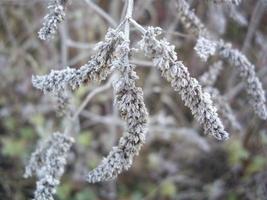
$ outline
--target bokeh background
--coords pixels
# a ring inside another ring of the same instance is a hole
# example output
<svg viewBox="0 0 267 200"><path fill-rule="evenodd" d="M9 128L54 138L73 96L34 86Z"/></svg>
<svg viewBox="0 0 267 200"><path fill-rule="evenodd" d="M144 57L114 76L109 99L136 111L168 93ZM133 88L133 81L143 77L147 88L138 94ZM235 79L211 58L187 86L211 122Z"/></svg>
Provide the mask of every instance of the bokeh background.
<svg viewBox="0 0 267 200"><path fill-rule="evenodd" d="M240 125L240 129L225 125L231 136L228 141L221 143L208 136L203 135L203 131L197 122L193 119L189 109L184 106L180 98L162 78L149 60L139 53L134 53L131 61L137 65L137 72L139 76L138 85L144 89L145 101L150 114L150 122L147 142L134 162L133 166L114 181L97 184L89 184L84 181L83 174L96 166L117 142L123 131L124 126L113 107L113 90L109 88L98 94L88 103L73 128L73 137L77 140L70 153L65 174L55 196L56 200L118 200L160 199L203 200L209 199L236 200L267 200L267 123L254 115L248 104L248 100L241 82L233 68L226 63L223 64L223 70L215 85L227 99L233 110ZM52 69L61 69L67 66L78 67L86 63L94 52L93 48L95 44L103 39L108 28L119 22L123 12L124 0L97 0L92 2L105 11L114 22L106 20L97 13L95 7L83 0L73 0L68 4L66 20L61 25L57 36L50 42L41 41L37 34L46 11L46 2L39 0L0 0L0 7L0 199L19 200L32 199L35 188L35 178L27 179L22 178L25 166L39 139L57 131L64 131L65 116L58 111L57 102L51 97L45 95L31 86L31 75L48 73ZM207 1L189 1L197 14L215 35L233 43L233 46L243 51L254 64L265 89L267 89L267 11L266 1L256 0L244 0L237 8L224 5L216 5ZM188 67L192 76L199 77L217 58L210 59L207 63L202 62L196 55L193 49L196 41L180 24L175 7L175 1L167 0L136 0L134 17L141 25L161 26L167 39L175 46L179 57ZM90 83L73 94L70 104L74 110L81 104L86 96L99 86L94 83ZM131 37L133 48L140 38L140 34L133 29Z"/></svg>

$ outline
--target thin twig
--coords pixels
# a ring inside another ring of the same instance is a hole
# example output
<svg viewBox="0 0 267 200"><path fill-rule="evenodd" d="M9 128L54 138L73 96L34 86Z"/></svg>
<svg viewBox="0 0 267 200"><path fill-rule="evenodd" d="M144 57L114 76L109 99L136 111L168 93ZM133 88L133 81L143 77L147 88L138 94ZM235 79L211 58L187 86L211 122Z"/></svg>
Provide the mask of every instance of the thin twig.
<svg viewBox="0 0 267 200"><path fill-rule="evenodd" d="M116 27L117 23L114 19L111 18L109 14L108 14L101 8L90 0L85 0L86 3L98 14L103 18L111 25L113 26L111 27Z"/></svg>
<svg viewBox="0 0 267 200"><path fill-rule="evenodd" d="M114 81L114 76L112 76L108 81L107 83L102 86L97 88L87 95L87 96L77 110L74 114L72 118L73 121L78 118L78 117L83 110L93 97L102 92L109 89L111 87L112 83L113 79Z"/></svg>

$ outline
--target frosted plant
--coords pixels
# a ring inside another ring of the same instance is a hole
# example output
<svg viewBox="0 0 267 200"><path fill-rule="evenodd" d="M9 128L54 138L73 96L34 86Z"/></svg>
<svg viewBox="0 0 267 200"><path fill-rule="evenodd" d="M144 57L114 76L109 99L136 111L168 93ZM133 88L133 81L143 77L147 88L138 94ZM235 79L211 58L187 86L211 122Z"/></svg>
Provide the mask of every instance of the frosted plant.
<svg viewBox="0 0 267 200"><path fill-rule="evenodd" d="M65 14L65 6L67 2L67 0L49 0L48 11L48 13L44 18L43 26L38 33L40 39L45 40L47 40L52 39L56 32L58 28L58 24L62 22L64 20Z"/></svg>
<svg viewBox="0 0 267 200"><path fill-rule="evenodd" d="M216 42L209 40L201 36L200 36L197 41L196 45L195 45L194 49L197 53L197 54L205 63L208 59L208 58L216 53L216 49L217 45Z"/></svg>
<svg viewBox="0 0 267 200"><path fill-rule="evenodd" d="M220 42L219 45L219 54L230 62L239 72L239 74L246 86L246 90L249 96L249 102L252 107L254 111L259 117L263 119L267 119L267 113L265 93L263 89L262 85L255 73L255 68L253 64L249 62L249 60L239 51L235 49L232 49L231 44L225 44L224 42Z"/></svg>
<svg viewBox="0 0 267 200"><path fill-rule="evenodd" d="M209 70L204 73L200 76L199 80L201 84L201 85L206 86L213 86L218 78L218 77L221 72L223 68L222 65L222 61L217 61L219 62L216 62L212 65L210 66Z"/></svg>
<svg viewBox="0 0 267 200"><path fill-rule="evenodd" d="M82 66L78 69L68 67L62 70L52 70L48 75L38 76L33 76L32 79L33 86L41 90L45 93L49 93L57 97L63 97L67 90L74 90L81 86L81 85L86 83L90 81L96 81L100 82L103 80L105 80L112 70L111 63L112 65L112 60L114 56L113 54L114 50L119 43L122 38L122 34L117 30L109 29L107 33L103 42L99 42L95 48L96 53L88 62L88 63Z"/></svg>
<svg viewBox="0 0 267 200"><path fill-rule="evenodd" d="M212 28L212 31L220 35L224 33L225 33L227 24L226 14L224 8L225 7L215 5L213 4L209 4L208 16L209 28Z"/></svg>
<svg viewBox="0 0 267 200"><path fill-rule="evenodd" d="M123 120L126 120L127 127L127 131L120 140L118 146L114 148L98 167L89 173L87 179L90 182L96 182L108 180L116 178L123 170L127 170L132 164L134 155L138 155L138 153L142 145L145 141L146 130L148 115L144 102L142 89L135 86L135 80L138 78L135 72L133 71L134 67L129 64L128 56L129 52L129 42L126 41L119 46L117 50L119 57L114 63L115 68L120 71L120 76L114 84L115 98L115 103Z"/></svg>
<svg viewBox="0 0 267 200"><path fill-rule="evenodd" d="M91 58L89 62L78 69L68 67L62 70L52 70L49 75L39 76L33 76L32 81L34 86L45 93L49 93L55 96L62 96L68 89L73 90L85 83L89 81L95 81L99 82L107 78L108 75L114 71L119 74L113 85L114 91L115 104L122 119L126 121L126 131L120 139L118 145L111 150L107 157L103 159L99 166L88 173L87 177L87 181L92 183L114 179L123 171L129 169L132 164L134 156L138 154L141 147L144 143L147 130L148 114L144 102L142 89L136 86L135 82L138 77L134 70L134 66L130 65L129 61L130 53L130 24L134 25L143 35L142 40L139 42L141 50L145 52L145 55L153 58L154 65L160 70L162 75L180 95L186 106L189 107L194 117L203 125L205 133L209 134L220 140L224 140L229 137L227 132L226 132L208 93L204 92L196 79L191 77L187 69L182 62L178 60L173 46L168 43L165 39L160 40L156 38L161 32L160 28L149 27L145 29L132 19L133 0L128 0L126 15L119 26L115 29L109 29L104 41L99 43L96 49L96 54ZM63 168L65 161L66 152L70 148L71 140L57 139L59 135L57 134L38 150L34 154L26 171L26 176L30 176L35 172L38 178L37 187L35 194L36 198L42 199L51 199L55 191L55 187L59 184L59 179L63 172ZM194 26L198 32L201 31L205 37L206 35L205 27ZM196 20L197 24L201 22ZM34 159L39 157L42 159Z"/></svg>
<svg viewBox="0 0 267 200"><path fill-rule="evenodd" d="M249 62L245 55L243 55L239 50L233 49L229 43L226 43L222 40L216 41L217 45L217 54L231 63L239 73L243 81L246 86L246 90L249 96L250 105L251 105L254 111L259 117L263 119L267 119L267 113L265 93L263 89L262 85L255 73L255 68L253 64ZM190 10L187 2L183 0L177 0L178 4L178 15L181 17L181 21L187 29L197 37L202 37L204 32L205 37L211 40L211 42L215 42L214 39L210 39L212 34L208 32L204 25L198 18L193 11Z"/></svg>
<svg viewBox="0 0 267 200"><path fill-rule="evenodd" d="M214 104L218 110L219 115L227 126L237 130L241 130L241 126L236 117L229 103L228 102L227 98L220 94L220 91L214 87L214 85L217 80L219 75L222 70L222 63L223 62L219 61L214 63L214 64L210 66L209 70L202 74L199 78L200 83L203 87L203 90L209 93Z"/></svg>
<svg viewBox="0 0 267 200"><path fill-rule="evenodd" d="M180 20L183 24L186 29L189 30L190 30L190 32L196 36L200 36L207 37L209 36L209 32L201 21L195 14L195 13L190 10L190 7L188 3L184 0L177 0L177 10L178 16Z"/></svg>
<svg viewBox="0 0 267 200"><path fill-rule="evenodd" d="M53 196L56 192L56 187L60 184L60 179L64 172L64 168L66 164L66 160L67 154L70 149L73 142L74 142L73 138L61 133L53 133L49 138L40 142L36 150L32 155L29 163L26 167L24 177L26 178L31 176L36 175L38 180L37 182L37 186L36 190L34 194L34 200L53 200Z"/></svg>
<svg viewBox="0 0 267 200"><path fill-rule="evenodd" d="M244 27L248 25L248 21L246 16L245 16L243 12L239 11L237 7L233 5L228 5L225 9L225 13L239 25Z"/></svg>
<svg viewBox="0 0 267 200"><path fill-rule="evenodd" d="M155 37L161 33L161 29L157 28L149 27L145 32L142 40L140 43L140 48L144 51L147 56L153 57L153 62L156 67L160 70L162 75L180 95L186 106L190 108L191 112L200 123L203 124L204 130L207 134L210 134L220 140L224 140L228 138L228 133L225 131L222 123L218 117L215 107L212 104L210 97L208 93L202 91L201 87L196 79L192 78L189 73L187 68L183 64L182 62L177 60L176 54L174 50L174 46L170 45L166 40L159 40Z"/></svg>
<svg viewBox="0 0 267 200"><path fill-rule="evenodd" d="M215 3L223 3L230 4L239 5L241 2L241 0L211 0Z"/></svg>
<svg viewBox="0 0 267 200"><path fill-rule="evenodd" d="M203 89L211 95L211 98L214 103L214 104L218 110L218 113L219 115L222 119L225 125L232 128L236 130L241 130L241 126L236 117L232 109L227 100L228 99L224 97L226 96L221 95L219 90L213 87L208 87L210 86L206 87Z"/></svg>

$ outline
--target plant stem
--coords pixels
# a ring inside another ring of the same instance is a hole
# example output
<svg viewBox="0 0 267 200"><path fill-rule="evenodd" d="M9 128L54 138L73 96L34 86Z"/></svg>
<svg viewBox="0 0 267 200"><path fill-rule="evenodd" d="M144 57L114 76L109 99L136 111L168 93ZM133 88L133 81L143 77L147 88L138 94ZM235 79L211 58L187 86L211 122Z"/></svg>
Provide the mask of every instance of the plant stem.
<svg viewBox="0 0 267 200"><path fill-rule="evenodd" d="M125 34L126 40L128 40L129 42L130 38L130 26L129 21L132 17L134 3L133 0L127 0L127 9L125 19L126 19L125 26Z"/></svg>

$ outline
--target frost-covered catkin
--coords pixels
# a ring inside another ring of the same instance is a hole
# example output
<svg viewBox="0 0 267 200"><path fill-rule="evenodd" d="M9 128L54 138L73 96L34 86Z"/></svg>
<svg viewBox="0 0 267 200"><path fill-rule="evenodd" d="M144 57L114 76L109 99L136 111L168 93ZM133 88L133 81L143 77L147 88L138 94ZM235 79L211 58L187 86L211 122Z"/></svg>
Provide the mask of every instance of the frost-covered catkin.
<svg viewBox="0 0 267 200"><path fill-rule="evenodd" d="M216 62L210 66L209 70L204 73L199 77L199 81L202 86L213 86L218 78L218 76L219 76L221 72L223 67L222 66L222 61L217 61L219 62Z"/></svg>
<svg viewBox="0 0 267 200"><path fill-rule="evenodd" d="M217 43L208 39L204 38L205 37L200 36L197 41L196 45L195 45L194 49L199 57L200 57L202 61L206 62L210 56L214 55L216 52Z"/></svg>
<svg viewBox="0 0 267 200"><path fill-rule="evenodd" d="M143 37L140 43L140 48L144 51L146 55L153 57L153 62L155 66L159 68L162 74L176 91L180 94L182 99L187 107L189 107L192 113L197 120L203 125L205 133L212 135L219 140L224 140L228 138L228 133L225 131L222 123L218 116L216 109L212 104L209 94L202 91L201 87L196 79L192 78L189 73L187 68L183 64L183 63L177 60L176 54L174 50L174 46L170 45L166 40L159 40L155 37L160 33L160 29L158 28L149 27Z"/></svg>
<svg viewBox="0 0 267 200"><path fill-rule="evenodd" d="M138 154L140 149L142 145L145 141L145 137L147 130L148 113L144 103L143 94L142 89L135 86L135 81L138 77L134 71L134 67L129 64L128 56L129 52L129 42L124 42L117 50L119 57L114 63L115 67L120 71L120 76L114 84L115 99L115 103L119 111L121 118L126 121L127 129L126 131L119 141L118 146L114 147L107 157L103 159L100 165L89 173L87 177L88 182L93 183L103 181L111 180L115 178L124 170L128 170L132 164L134 156Z"/></svg>
<svg viewBox="0 0 267 200"><path fill-rule="evenodd" d="M256 76L255 71L255 66L251 63L249 61L241 52L231 47L231 44L227 44L222 41L219 44L218 50L219 54L233 65L238 70L239 74L246 86L246 90L249 96L249 101L254 111L259 117L263 119L267 119L267 115L266 100L265 93L263 89L262 85L258 77Z"/></svg>
<svg viewBox="0 0 267 200"><path fill-rule="evenodd" d="M223 121L226 126L226 127L230 127L236 130L241 130L241 125L238 121L230 105L225 97L221 95L219 90L213 87L208 86L204 88L203 89L211 95L211 98L214 103L214 104L218 110L218 112Z"/></svg>
<svg viewBox="0 0 267 200"><path fill-rule="evenodd" d="M73 90L79 87L83 84L89 81L96 81L100 82L103 80L105 80L112 70L111 66L114 55L113 54L114 50L120 41L122 37L121 33L113 29L109 29L107 33L103 42L99 42L96 48L96 54L92 57L88 63L82 66L78 69L68 67L62 70L52 70L48 75L40 76L33 76L32 79L33 86L41 90L45 93L50 93L55 96L62 96L65 90L69 89Z"/></svg>
<svg viewBox="0 0 267 200"><path fill-rule="evenodd" d="M67 1L68 0L49 0L48 11L48 13L44 18L43 26L42 27L38 33L40 39L44 40L48 40L53 38L58 28L58 24L62 22L64 19L66 14L65 13L65 8Z"/></svg>
<svg viewBox="0 0 267 200"><path fill-rule="evenodd" d="M177 10L178 16L180 20L184 26L188 31L189 29L191 33L197 36L209 37L209 32L201 21L190 9L190 7L188 3L184 0L177 0Z"/></svg>
<svg viewBox="0 0 267 200"><path fill-rule="evenodd" d="M29 177L35 174L38 180L36 185L37 185L34 195L34 200L54 200L53 196L56 192L56 187L60 184L60 179L64 172L64 168L66 164L66 160L67 154L71 147L74 141L73 138L61 133L53 133L48 139L40 142L36 150L32 155L29 163L26 167L24 177Z"/></svg>
<svg viewBox="0 0 267 200"><path fill-rule="evenodd" d="M244 54L237 50L232 48L231 44L225 42L222 40L217 42L217 53L221 56L231 64L232 64L239 73L243 81L246 86L246 90L249 96L249 101L254 111L259 117L263 119L267 119L267 113L265 93L263 89L262 85L259 79L256 75L254 65L248 60ZM210 38L210 34L203 24L195 14L193 11L191 11L187 2L183 0L177 0L178 4L178 15L182 16L181 21L188 30L189 31L199 37L203 36L203 33L207 33L205 35L206 38ZM188 24L193 24L190 26L186 25Z"/></svg>
<svg viewBox="0 0 267 200"><path fill-rule="evenodd" d="M230 4L239 5L241 2L241 0L209 0L212 1L215 3L221 3Z"/></svg>
<svg viewBox="0 0 267 200"><path fill-rule="evenodd" d="M231 107L226 98L222 95L221 95L219 90L214 87L214 85L219 76L222 69L222 61L219 61L214 63L214 64L210 66L209 70L204 73L199 77L199 81L202 86L204 91L210 94L210 95L215 107L218 109L218 113L221 118L226 126L226 127L230 127L236 130L240 130L241 126L236 117Z"/></svg>

